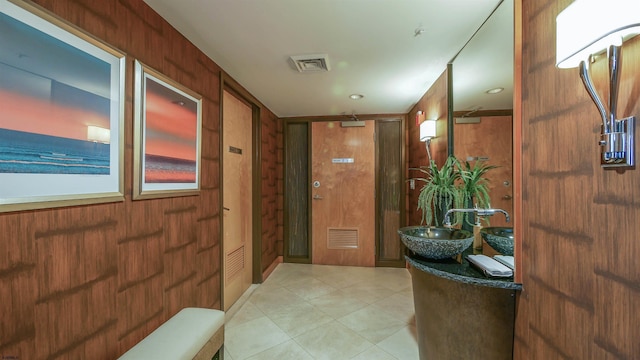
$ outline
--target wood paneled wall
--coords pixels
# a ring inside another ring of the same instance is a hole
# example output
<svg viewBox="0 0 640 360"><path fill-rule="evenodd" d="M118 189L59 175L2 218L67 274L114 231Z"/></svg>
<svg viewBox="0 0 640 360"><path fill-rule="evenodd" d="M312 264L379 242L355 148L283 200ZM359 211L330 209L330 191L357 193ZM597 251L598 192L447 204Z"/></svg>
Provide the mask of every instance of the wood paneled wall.
<svg viewBox="0 0 640 360"><path fill-rule="evenodd" d="M448 112L448 99L447 95L448 83L447 77L448 72L446 69L431 87L411 110L408 115L407 125L408 129L407 144L407 154L408 168L415 168L428 165L428 158L424 142L419 142L419 124L416 124L416 115L417 111L424 111L424 119L437 119L437 137L431 140L431 152L432 158L439 167L443 165L447 158L448 146L448 130L447 126ZM407 217L407 225L420 225L423 214L417 209L417 201L421 187L421 182L416 182L415 190L411 190L407 184ZM423 177L420 172L408 170L407 179L415 177Z"/></svg>
<svg viewBox="0 0 640 360"><path fill-rule="evenodd" d="M141 0L94 1L90 0L36 0L39 4L97 37L127 53L125 128L125 202L0 214L0 358L14 357L18 359L115 359L182 308L189 306L220 308L220 183L219 164L220 68L196 48ZM199 196L131 201L133 130L133 59L138 59L203 96L201 192ZM273 209L263 221L263 265L268 266L281 248L281 180L281 127L277 118L262 106L263 160L263 204L265 211Z"/></svg>
<svg viewBox="0 0 640 360"><path fill-rule="evenodd" d="M262 149L262 259L262 271L264 271L275 261L278 256L283 256L283 227L284 221L283 208L283 178L284 174L283 165L283 123L272 113L263 111L261 115Z"/></svg>
<svg viewBox="0 0 640 360"><path fill-rule="evenodd" d="M523 117L522 152L523 190L522 211L523 227L521 271L524 290L518 298L516 326L515 359L636 359L640 353L640 268L637 261L640 256L640 171L636 169L620 172L602 169L599 164L599 115L582 84L577 69L556 69L555 64L555 20L558 13L570 4L571 0L522 1L523 28L522 101ZM619 106L621 116L640 115L640 37L624 43ZM601 94L607 94L607 61L601 57L593 66L596 86Z"/></svg>

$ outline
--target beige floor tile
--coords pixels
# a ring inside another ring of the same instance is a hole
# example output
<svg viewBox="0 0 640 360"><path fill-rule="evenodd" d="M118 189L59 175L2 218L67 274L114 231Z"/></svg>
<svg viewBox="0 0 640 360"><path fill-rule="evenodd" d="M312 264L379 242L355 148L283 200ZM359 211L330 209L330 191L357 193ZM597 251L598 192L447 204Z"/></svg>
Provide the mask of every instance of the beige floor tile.
<svg viewBox="0 0 640 360"><path fill-rule="evenodd" d="M395 333L386 339L378 343L377 346L399 359L406 360L415 360L419 359L419 355L418 344L416 336L416 330L414 326L406 326Z"/></svg>
<svg viewBox="0 0 640 360"><path fill-rule="evenodd" d="M359 354L352 358L352 360L397 360L397 358L391 355L380 348L376 346L374 346Z"/></svg>
<svg viewBox="0 0 640 360"><path fill-rule="evenodd" d="M374 306L369 306L338 319L338 321L365 338L375 344L387 338L395 333L406 325L403 320L397 319Z"/></svg>
<svg viewBox="0 0 640 360"><path fill-rule="evenodd" d="M412 285L409 285L409 286L402 290L397 292L399 294L407 296L413 298L413 292Z"/></svg>
<svg viewBox="0 0 640 360"><path fill-rule="evenodd" d="M279 264L272 274L268 278L265 283L269 282L278 284L283 285L292 282L296 281L303 278L312 278L313 271L310 265L302 264L298 264L282 263L284 264Z"/></svg>
<svg viewBox="0 0 640 360"><path fill-rule="evenodd" d="M353 331L336 321L330 322L295 338L294 339L298 344L316 359L348 359L361 353L374 345Z"/></svg>
<svg viewBox="0 0 640 360"><path fill-rule="evenodd" d="M246 303L253 293L253 292L259 288L259 284L252 284L232 305L225 313L225 323L232 319L242 306Z"/></svg>
<svg viewBox="0 0 640 360"><path fill-rule="evenodd" d="M261 317L230 328L225 334L225 347L234 360L243 360L258 353L290 340L290 337L283 332L276 324L266 317Z"/></svg>
<svg viewBox="0 0 640 360"><path fill-rule="evenodd" d="M229 360L334 359L384 360L388 359L413 360L418 358L413 311L413 295L411 289L410 278L406 269L350 267L285 263L278 265L268 279L248 294L245 303L233 306L234 312L228 315L225 327L225 359Z"/></svg>
<svg viewBox="0 0 640 360"><path fill-rule="evenodd" d="M346 292L351 296L359 300L368 304L372 304L383 299L395 294L394 291L378 283L358 283L354 284L347 289L342 290Z"/></svg>
<svg viewBox="0 0 640 360"><path fill-rule="evenodd" d="M283 287L280 283L274 282L265 281L263 284L261 284L253 291L252 296L255 294L273 293L277 293L283 289Z"/></svg>
<svg viewBox="0 0 640 360"><path fill-rule="evenodd" d="M325 295L332 292L337 290L336 288L329 285L322 281L312 277L310 278L304 278L293 282L289 282L285 287L290 291L294 293L300 297L307 300L315 298L319 296Z"/></svg>
<svg viewBox="0 0 640 360"><path fill-rule="evenodd" d="M300 347L295 341L291 340L289 341L271 348L249 358L248 360L314 360L302 347Z"/></svg>
<svg viewBox="0 0 640 360"><path fill-rule="evenodd" d="M227 349L225 347L224 352L224 360L233 360L233 359L230 354L229 354Z"/></svg>
<svg viewBox="0 0 640 360"><path fill-rule="evenodd" d="M415 312L414 308L413 297L401 294L395 294L376 302L373 305L379 308L383 311L393 316L394 318L402 320L406 324L410 324L414 322L414 316Z"/></svg>
<svg viewBox="0 0 640 360"><path fill-rule="evenodd" d="M266 315L253 304L249 302L245 302L239 310L235 314L230 320L225 320L225 330L230 328L255 319L266 316Z"/></svg>
<svg viewBox="0 0 640 360"><path fill-rule="evenodd" d="M291 337L295 337L334 320L333 318L316 307L308 303L301 303L286 308L279 311L268 312L268 317L286 333Z"/></svg>
<svg viewBox="0 0 640 360"><path fill-rule="evenodd" d="M373 268L342 267L344 269L339 269L340 267L333 267L336 269L331 269L325 272L320 272L314 273L314 277L336 288L341 289L347 288L356 284L368 283L374 277Z"/></svg>
<svg viewBox="0 0 640 360"><path fill-rule="evenodd" d="M350 295L347 290L340 290L309 300L310 303L331 316L336 319L363 308L367 306L368 304Z"/></svg>
<svg viewBox="0 0 640 360"><path fill-rule="evenodd" d="M273 311L288 307L292 305L303 303L305 302L305 300L285 288L281 288L277 291L265 292L256 290L252 296L250 297L248 301L264 312Z"/></svg>

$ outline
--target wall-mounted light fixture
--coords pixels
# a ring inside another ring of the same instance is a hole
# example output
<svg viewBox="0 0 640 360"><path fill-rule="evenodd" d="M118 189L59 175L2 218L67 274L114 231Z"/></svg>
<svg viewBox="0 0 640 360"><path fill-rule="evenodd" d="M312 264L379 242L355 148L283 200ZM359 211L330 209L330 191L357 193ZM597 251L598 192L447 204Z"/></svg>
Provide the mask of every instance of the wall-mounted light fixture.
<svg viewBox="0 0 640 360"><path fill-rule="evenodd" d="M634 139L635 117L617 118L617 102L621 61L621 46L624 41L640 33L640 11L638 11L638 0L576 0L556 17L556 67L561 68L570 68L579 67L580 76L587 91L598 108L603 125L599 144L602 148L601 167L634 167ZM609 103L603 103L593 85L589 71L589 66L592 56L608 49L609 66Z"/></svg>
<svg viewBox="0 0 640 360"><path fill-rule="evenodd" d="M436 119L432 119L423 121L420 125L420 131L419 140L426 143L426 147L427 153L429 160L429 165L431 162L430 145L431 139L436 137Z"/></svg>
<svg viewBox="0 0 640 360"><path fill-rule="evenodd" d="M436 120L424 120L420 125L420 141L430 141L430 139L436 137Z"/></svg>

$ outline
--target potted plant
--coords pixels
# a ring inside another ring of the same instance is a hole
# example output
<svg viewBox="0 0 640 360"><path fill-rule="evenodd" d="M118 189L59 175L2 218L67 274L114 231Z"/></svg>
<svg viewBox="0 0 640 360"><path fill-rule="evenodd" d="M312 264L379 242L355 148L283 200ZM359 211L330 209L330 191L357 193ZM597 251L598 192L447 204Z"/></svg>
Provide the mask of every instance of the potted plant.
<svg viewBox="0 0 640 360"><path fill-rule="evenodd" d="M426 177L414 178L418 181L425 182L419 193L417 208L422 211L422 223L431 224L435 221L435 225L438 226L442 223L444 214L449 208L456 207L461 207L463 203L463 198L459 187L460 175L458 169L459 163L455 157L452 156L447 159L442 167L438 168L435 161L431 160L429 166L412 169L423 173Z"/></svg>
<svg viewBox="0 0 640 360"><path fill-rule="evenodd" d="M418 207L422 212L422 223L431 224L438 226L442 225L444 215L449 208L472 208L476 205L481 208L487 208L490 204L490 197L488 191L488 181L485 176L488 171L497 167L492 165L488 165L481 161L477 161L472 165L466 160L463 164L454 157L449 156L442 167L438 168L434 161L430 162L429 166L411 169L422 172L426 176L414 179L424 183L418 198ZM452 225L474 225L473 213L455 213L452 217Z"/></svg>
<svg viewBox="0 0 640 360"><path fill-rule="evenodd" d="M498 166L489 165L478 159L472 167L469 162L458 163L458 169L461 181L461 187L463 202L466 208L472 208L477 206L479 208L486 208L490 207L490 196L488 190L488 181L485 176L488 171ZM464 213L464 223L472 228L475 223L475 218L473 213ZM489 221L485 218L487 222Z"/></svg>

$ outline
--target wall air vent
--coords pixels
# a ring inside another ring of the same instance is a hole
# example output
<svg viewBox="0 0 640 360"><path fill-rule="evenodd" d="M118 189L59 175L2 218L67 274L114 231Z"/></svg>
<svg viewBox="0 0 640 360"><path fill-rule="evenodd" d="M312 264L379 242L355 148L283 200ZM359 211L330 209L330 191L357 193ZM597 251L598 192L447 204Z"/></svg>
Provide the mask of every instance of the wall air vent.
<svg viewBox="0 0 640 360"><path fill-rule="evenodd" d="M359 246L359 228L328 228L327 237L327 249L357 249Z"/></svg>
<svg viewBox="0 0 640 360"><path fill-rule="evenodd" d="M307 55L291 56L290 59L293 64L298 71L302 73L307 73L324 72L330 70L328 55L324 54L316 54L312 55Z"/></svg>

